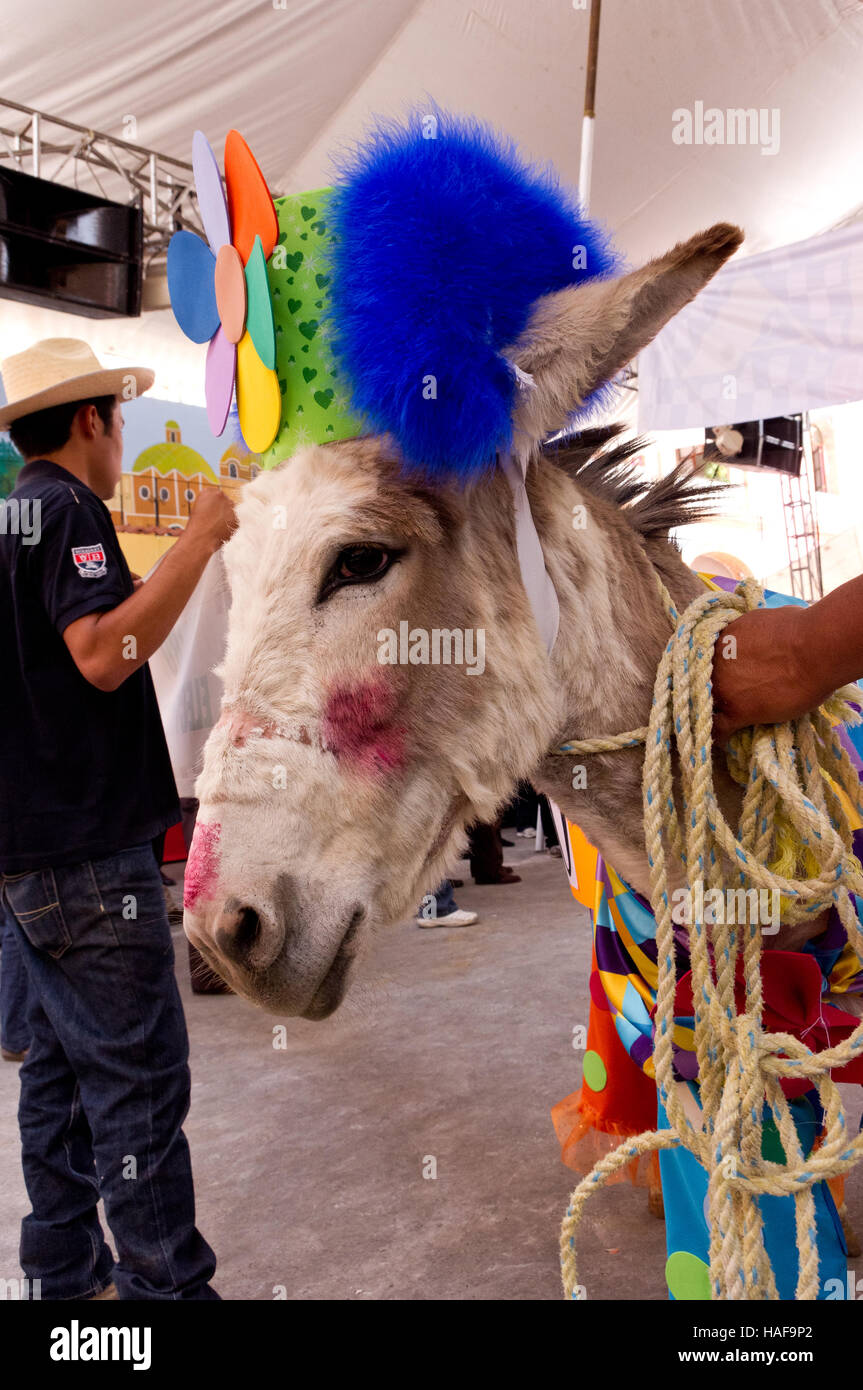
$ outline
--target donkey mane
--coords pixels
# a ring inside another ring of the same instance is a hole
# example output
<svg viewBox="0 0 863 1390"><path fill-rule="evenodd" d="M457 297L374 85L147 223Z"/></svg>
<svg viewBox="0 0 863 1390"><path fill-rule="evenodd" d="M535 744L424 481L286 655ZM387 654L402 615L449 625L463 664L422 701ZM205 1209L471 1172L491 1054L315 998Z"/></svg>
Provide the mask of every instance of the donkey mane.
<svg viewBox="0 0 863 1390"><path fill-rule="evenodd" d="M703 466L684 459L667 476L649 482L628 461L650 442L643 435L605 448L625 427L620 423L583 431L577 436L545 445L542 451L545 457L588 492L617 507L633 529L644 541L665 540L672 544L669 535L670 530L717 515L729 487L723 484L708 483L693 487L692 482Z"/></svg>

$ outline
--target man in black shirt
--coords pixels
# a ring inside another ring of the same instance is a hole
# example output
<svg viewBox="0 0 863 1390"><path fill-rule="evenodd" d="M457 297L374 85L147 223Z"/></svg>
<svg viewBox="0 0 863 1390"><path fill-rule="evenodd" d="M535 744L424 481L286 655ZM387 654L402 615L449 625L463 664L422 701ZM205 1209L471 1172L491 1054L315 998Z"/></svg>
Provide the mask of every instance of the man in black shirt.
<svg viewBox="0 0 863 1390"><path fill-rule="evenodd" d="M0 419L26 460L14 491L0 506L0 907L16 937L28 971L30 1049L21 1071L20 1121L24 1174L33 1211L22 1221L21 1268L44 1299L103 1297L168 1300L212 1298L213 1252L196 1229L190 1158L182 1126L189 1104L188 1044L158 866L150 842L180 818L177 795L147 660L170 632L209 560L234 528L233 506L216 487L200 494L189 524L147 583L133 582L104 501L112 496L122 471L122 397L148 390L154 375L146 369L104 371L84 342L51 338L1 364L8 403ZM96 1212L101 1195L117 1249L116 1262L107 1245Z"/></svg>

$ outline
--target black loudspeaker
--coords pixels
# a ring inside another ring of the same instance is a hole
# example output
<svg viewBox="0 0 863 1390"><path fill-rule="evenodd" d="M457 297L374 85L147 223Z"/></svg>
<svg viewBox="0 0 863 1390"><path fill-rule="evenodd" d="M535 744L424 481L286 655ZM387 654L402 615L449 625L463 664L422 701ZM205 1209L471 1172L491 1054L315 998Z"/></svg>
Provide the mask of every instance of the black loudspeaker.
<svg viewBox="0 0 863 1390"><path fill-rule="evenodd" d="M795 476L800 476L803 458L803 427L802 416L797 414L710 428L705 432L705 456L720 459L732 466L783 472Z"/></svg>
<svg viewBox="0 0 863 1390"><path fill-rule="evenodd" d="M0 167L0 296L90 317L139 316L143 273L143 213L140 206L126 206L25 174L19 169Z"/></svg>

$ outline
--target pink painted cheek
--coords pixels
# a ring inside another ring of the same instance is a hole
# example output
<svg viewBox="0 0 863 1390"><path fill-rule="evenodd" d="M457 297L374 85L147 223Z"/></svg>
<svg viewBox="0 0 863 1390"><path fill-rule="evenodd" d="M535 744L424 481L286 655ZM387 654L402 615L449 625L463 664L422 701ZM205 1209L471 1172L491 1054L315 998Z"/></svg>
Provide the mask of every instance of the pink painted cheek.
<svg viewBox="0 0 863 1390"><path fill-rule="evenodd" d="M219 857L218 849L221 831L220 823L205 824L197 822L186 866L184 886L184 908L192 911L200 898L208 898L213 894L218 879Z"/></svg>
<svg viewBox="0 0 863 1390"><path fill-rule="evenodd" d="M350 687L337 687L329 695L323 717L322 730L325 746L355 770L371 774L378 774L401 769L405 761L405 730L395 720L397 698L395 690L384 677L377 677Z"/></svg>

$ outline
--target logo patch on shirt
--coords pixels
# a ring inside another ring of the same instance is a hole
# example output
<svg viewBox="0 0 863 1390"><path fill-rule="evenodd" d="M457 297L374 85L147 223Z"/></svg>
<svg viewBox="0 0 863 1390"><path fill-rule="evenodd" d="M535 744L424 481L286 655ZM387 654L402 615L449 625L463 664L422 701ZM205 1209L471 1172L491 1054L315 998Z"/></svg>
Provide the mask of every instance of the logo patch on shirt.
<svg viewBox="0 0 863 1390"><path fill-rule="evenodd" d="M72 547L72 557L81 578L95 578L104 577L107 572L106 558L104 547L100 544L85 546L78 546Z"/></svg>

